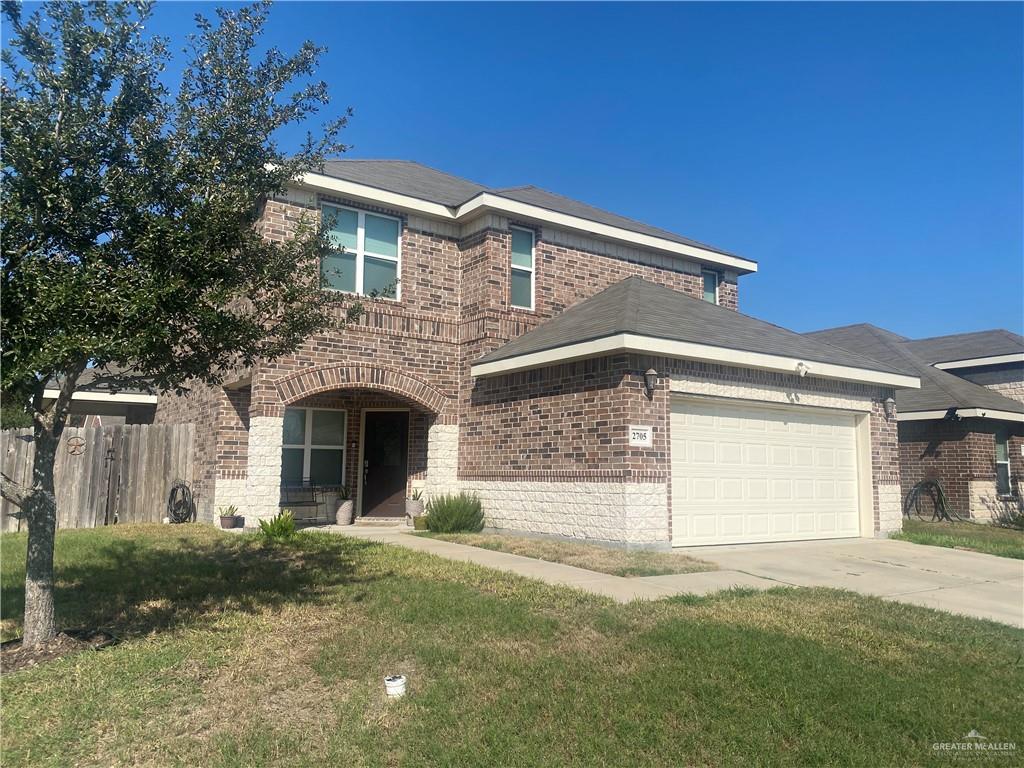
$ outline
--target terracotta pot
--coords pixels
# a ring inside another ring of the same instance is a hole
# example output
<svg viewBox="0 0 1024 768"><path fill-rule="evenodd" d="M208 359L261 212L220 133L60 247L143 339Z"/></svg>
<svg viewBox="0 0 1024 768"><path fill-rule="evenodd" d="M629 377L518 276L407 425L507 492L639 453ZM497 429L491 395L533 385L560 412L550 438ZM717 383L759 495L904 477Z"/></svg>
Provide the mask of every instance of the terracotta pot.
<svg viewBox="0 0 1024 768"><path fill-rule="evenodd" d="M336 524L345 526L353 524L354 512L354 501L350 499L348 500L339 500L336 515Z"/></svg>

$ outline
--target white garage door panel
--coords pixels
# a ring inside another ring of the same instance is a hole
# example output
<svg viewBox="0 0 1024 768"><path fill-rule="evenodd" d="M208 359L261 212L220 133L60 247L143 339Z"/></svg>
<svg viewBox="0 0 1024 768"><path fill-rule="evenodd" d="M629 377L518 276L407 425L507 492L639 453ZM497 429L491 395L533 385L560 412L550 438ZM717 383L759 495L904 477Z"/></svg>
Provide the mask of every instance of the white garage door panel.
<svg viewBox="0 0 1024 768"><path fill-rule="evenodd" d="M777 409L712 401L676 401L672 405L671 438L673 544L678 545L734 543L859 536L856 443L854 416L803 409Z"/></svg>

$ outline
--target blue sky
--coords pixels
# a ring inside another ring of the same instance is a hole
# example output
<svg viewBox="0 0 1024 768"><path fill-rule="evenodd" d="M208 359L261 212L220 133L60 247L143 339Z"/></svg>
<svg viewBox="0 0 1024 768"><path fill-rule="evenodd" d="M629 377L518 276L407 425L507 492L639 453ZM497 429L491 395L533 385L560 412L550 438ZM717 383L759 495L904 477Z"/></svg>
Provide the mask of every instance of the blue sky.
<svg viewBox="0 0 1024 768"><path fill-rule="evenodd" d="M1004 3L826 4L401 4L279 3L273 11L267 42L291 51L306 37L329 47L321 68L338 108L351 104L356 114L345 134L353 158L407 158L490 185L534 184L722 247L760 262L760 272L741 281L741 310L799 331L866 321L915 337L995 327L1024 331L1024 156L1024 5ZM196 10L212 11L213 5L159 4L151 29L182 41Z"/></svg>

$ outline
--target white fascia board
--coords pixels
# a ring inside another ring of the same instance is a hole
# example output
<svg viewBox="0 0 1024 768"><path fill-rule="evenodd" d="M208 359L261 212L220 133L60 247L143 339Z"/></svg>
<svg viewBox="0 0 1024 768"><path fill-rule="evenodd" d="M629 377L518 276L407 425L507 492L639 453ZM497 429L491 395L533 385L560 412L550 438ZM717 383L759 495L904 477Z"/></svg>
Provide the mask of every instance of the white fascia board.
<svg viewBox="0 0 1024 768"><path fill-rule="evenodd" d="M807 375L889 386L896 388L920 388L920 382L917 377L799 359L701 344L623 333L594 340L490 362L474 364L470 373L475 377L483 377L542 367L568 361L620 352L633 352L721 363L743 367L794 373L801 362L807 369Z"/></svg>
<svg viewBox="0 0 1024 768"><path fill-rule="evenodd" d="M132 404L157 404L157 395L137 393L119 393L91 391L77 391L72 394L72 400L96 402ZM44 400L56 400L59 395L59 389L45 389L44 394Z"/></svg>
<svg viewBox="0 0 1024 768"><path fill-rule="evenodd" d="M934 367L943 370L985 366L1003 364L1017 362L1024 362L1024 352L1002 355L934 363Z"/></svg>
<svg viewBox="0 0 1024 768"><path fill-rule="evenodd" d="M344 197L415 212L449 221L463 222L484 210L491 210L510 215L538 221L562 228L584 232L599 237L698 260L703 263L720 265L744 273L757 272L758 264L753 261L605 224L485 193L480 194L453 210L447 206L361 184L314 173L305 173L295 183L308 189L330 192Z"/></svg>
<svg viewBox="0 0 1024 768"><path fill-rule="evenodd" d="M331 192L345 197L357 199L380 205L389 206L450 220L455 218L453 211L447 206L406 195L395 193L365 185L310 172L302 175L297 181L300 185L317 190Z"/></svg>
<svg viewBox="0 0 1024 768"><path fill-rule="evenodd" d="M956 415L962 418L985 418L1020 423L1024 423L1024 412L1013 412L981 408L959 408L955 410ZM943 420L948 411L939 410L933 411L897 412L897 421L934 420Z"/></svg>
<svg viewBox="0 0 1024 768"><path fill-rule="evenodd" d="M698 247L597 222L577 216L556 212L537 206L512 200L488 193L482 193L458 207L455 218L461 219L484 209L493 210L540 221L568 229L582 231L602 238L615 240L688 257L704 262L728 267L744 273L756 272L758 267L756 262Z"/></svg>

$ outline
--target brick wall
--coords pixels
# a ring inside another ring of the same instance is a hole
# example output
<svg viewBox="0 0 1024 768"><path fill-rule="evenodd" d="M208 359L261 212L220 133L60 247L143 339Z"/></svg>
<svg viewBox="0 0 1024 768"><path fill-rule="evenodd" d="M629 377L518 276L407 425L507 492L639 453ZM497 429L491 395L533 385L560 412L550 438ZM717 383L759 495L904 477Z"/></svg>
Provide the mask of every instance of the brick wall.
<svg viewBox="0 0 1024 768"><path fill-rule="evenodd" d="M971 483L995 483L995 430L1003 424L981 419L964 419L959 421L929 420L901 422L899 426L899 445L904 494L921 480L939 480L953 510L964 517L978 511L972 508ZM1011 486L1019 496L1024 466L1020 448L1024 443L1024 426L1010 426L1011 433L1009 441ZM930 515L931 505L922 508Z"/></svg>

